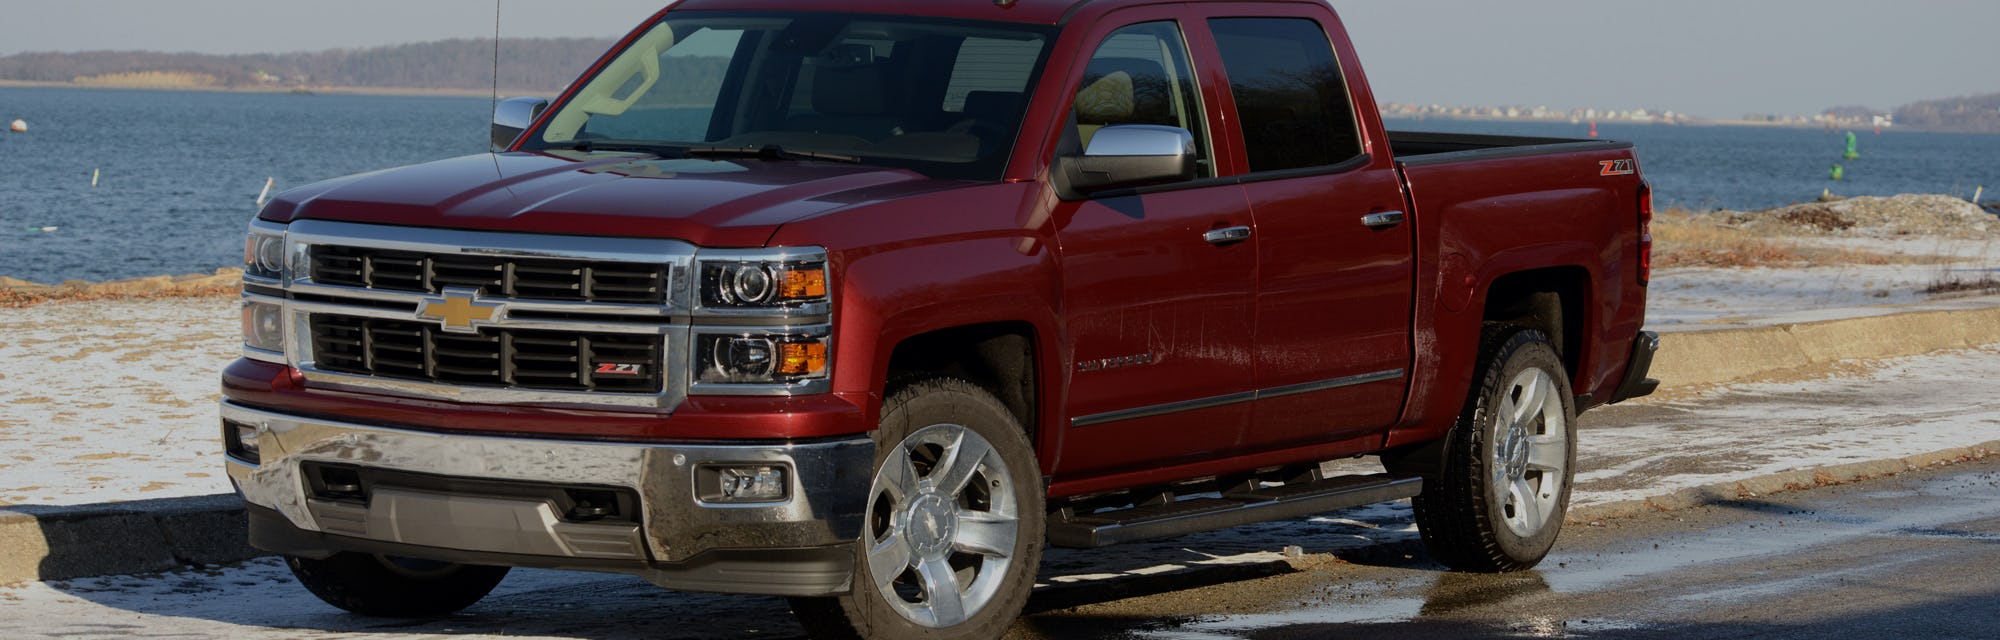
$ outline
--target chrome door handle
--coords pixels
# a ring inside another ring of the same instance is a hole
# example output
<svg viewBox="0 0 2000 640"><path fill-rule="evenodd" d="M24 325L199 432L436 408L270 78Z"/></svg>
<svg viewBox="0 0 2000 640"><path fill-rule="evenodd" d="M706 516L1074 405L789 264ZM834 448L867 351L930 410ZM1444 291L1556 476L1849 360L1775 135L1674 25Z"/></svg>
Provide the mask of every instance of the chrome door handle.
<svg viewBox="0 0 2000 640"><path fill-rule="evenodd" d="M1213 245L1225 245L1243 241L1249 239L1252 233L1251 227L1246 226L1237 226L1208 231L1203 235L1204 240Z"/></svg>
<svg viewBox="0 0 2000 640"><path fill-rule="evenodd" d="M1372 229L1384 229L1397 226L1405 222L1405 213L1400 211L1389 211L1371 214L1361 217L1362 224Z"/></svg>

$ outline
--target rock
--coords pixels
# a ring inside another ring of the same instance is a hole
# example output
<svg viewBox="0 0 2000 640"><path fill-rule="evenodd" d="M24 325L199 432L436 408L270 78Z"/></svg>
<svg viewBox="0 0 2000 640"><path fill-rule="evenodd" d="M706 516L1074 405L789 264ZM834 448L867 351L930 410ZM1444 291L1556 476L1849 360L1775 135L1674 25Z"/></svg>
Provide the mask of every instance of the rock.
<svg viewBox="0 0 2000 640"><path fill-rule="evenodd" d="M174 283L171 277L162 275L100 283L88 286L88 290L94 293L133 295L155 294L171 289Z"/></svg>
<svg viewBox="0 0 2000 640"><path fill-rule="evenodd" d="M190 279L176 280L172 283L172 288L179 291L191 291L208 288L231 288L241 286L241 276L236 274L219 274L221 275L203 276Z"/></svg>
<svg viewBox="0 0 2000 640"><path fill-rule="evenodd" d="M0 275L0 288L40 288L47 287L47 285Z"/></svg>
<svg viewBox="0 0 2000 640"><path fill-rule="evenodd" d="M1974 239L1991 237L2000 223L1980 207L1958 197L1939 195L1900 195L1891 197L1854 197L1835 201L1807 203L1754 212L1725 212L1720 215L1724 223L1753 230L1785 234L1824 235L1859 237L1931 236Z"/></svg>

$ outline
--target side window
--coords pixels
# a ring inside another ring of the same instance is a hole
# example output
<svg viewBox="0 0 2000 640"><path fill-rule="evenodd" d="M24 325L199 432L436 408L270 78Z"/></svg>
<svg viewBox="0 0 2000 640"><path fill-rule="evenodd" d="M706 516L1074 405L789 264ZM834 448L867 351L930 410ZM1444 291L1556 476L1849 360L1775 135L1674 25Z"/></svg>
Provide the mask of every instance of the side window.
<svg viewBox="0 0 2000 640"><path fill-rule="evenodd" d="M1250 171L1257 172L1339 164L1362 154L1353 106L1330 42L1316 21L1290 18L1221 18L1208 20L1230 83L1244 137Z"/></svg>
<svg viewBox="0 0 2000 640"><path fill-rule="evenodd" d="M1093 135L1104 126L1116 124L1148 124L1178 127L1190 131L1196 141L1200 177L1214 176L1201 104L1182 36L1176 22L1162 21L1133 25L1117 30L1106 38L1089 60L1073 106L1079 139L1086 150Z"/></svg>

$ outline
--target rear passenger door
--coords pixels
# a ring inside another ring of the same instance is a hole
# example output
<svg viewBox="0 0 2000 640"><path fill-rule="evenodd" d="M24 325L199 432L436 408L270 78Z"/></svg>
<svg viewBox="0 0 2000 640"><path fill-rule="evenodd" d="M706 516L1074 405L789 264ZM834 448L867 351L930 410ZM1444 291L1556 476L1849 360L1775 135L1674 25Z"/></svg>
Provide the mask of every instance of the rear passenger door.
<svg viewBox="0 0 2000 640"><path fill-rule="evenodd" d="M1242 184L1255 219L1259 268L1255 288L1255 376L1258 398L1245 444L1254 449L1279 449L1349 440L1357 450L1370 449L1399 415L1408 376L1414 276L1411 224L1403 220L1404 198L1386 141L1367 139L1380 130L1379 119L1344 34L1330 12L1319 6L1234 4L1204 5L1203 21L1227 81L1231 134L1241 142Z"/></svg>

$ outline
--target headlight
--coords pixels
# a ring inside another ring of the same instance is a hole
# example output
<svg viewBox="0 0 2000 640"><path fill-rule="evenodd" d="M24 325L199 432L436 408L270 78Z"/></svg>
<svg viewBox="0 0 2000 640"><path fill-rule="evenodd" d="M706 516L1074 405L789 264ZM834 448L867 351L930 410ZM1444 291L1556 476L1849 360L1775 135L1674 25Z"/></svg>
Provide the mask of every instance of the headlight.
<svg viewBox="0 0 2000 640"><path fill-rule="evenodd" d="M711 309L757 309L790 310L826 303L830 296L825 252L815 249L804 250L779 250L767 252L714 252L718 257L703 256L700 266L700 302L703 307Z"/></svg>
<svg viewBox="0 0 2000 640"><path fill-rule="evenodd" d="M696 338L697 383L790 384L827 377L830 343L827 337L802 334L744 334L720 335L703 333Z"/></svg>
<svg viewBox="0 0 2000 640"><path fill-rule="evenodd" d="M271 280L284 280L289 271L289 256L284 226L261 221L252 222L245 241L244 258L245 277Z"/></svg>
<svg viewBox="0 0 2000 640"><path fill-rule="evenodd" d="M246 300L242 306L242 329L244 345L249 348L272 352L283 352L285 343L285 325L282 307L275 304Z"/></svg>

